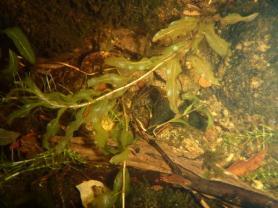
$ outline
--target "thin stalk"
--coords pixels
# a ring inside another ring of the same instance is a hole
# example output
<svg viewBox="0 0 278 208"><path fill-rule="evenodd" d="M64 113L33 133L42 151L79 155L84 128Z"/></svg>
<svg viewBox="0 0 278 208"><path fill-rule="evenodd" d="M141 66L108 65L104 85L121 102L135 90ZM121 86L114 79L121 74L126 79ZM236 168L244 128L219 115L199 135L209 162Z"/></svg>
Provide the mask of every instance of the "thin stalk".
<svg viewBox="0 0 278 208"><path fill-rule="evenodd" d="M122 181L123 181L122 186L122 194L121 192L122 200L122 208L125 208L125 201L126 189L125 191L126 183L126 159L123 163L123 173L122 178L123 176Z"/></svg>

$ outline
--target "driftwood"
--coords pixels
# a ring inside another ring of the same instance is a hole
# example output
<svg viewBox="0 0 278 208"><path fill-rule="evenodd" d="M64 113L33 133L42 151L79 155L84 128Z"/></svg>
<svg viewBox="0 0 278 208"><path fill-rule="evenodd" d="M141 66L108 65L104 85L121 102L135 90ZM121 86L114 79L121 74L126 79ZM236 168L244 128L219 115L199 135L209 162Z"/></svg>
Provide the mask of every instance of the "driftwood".
<svg viewBox="0 0 278 208"><path fill-rule="evenodd" d="M178 182L174 182L184 187L201 193L206 195L215 197L234 205L242 207L263 208L278 208L278 201L270 195L252 188L235 177L226 175L224 179L218 179L208 180L201 177L205 170L202 169L202 161L199 159L195 160L188 157L181 152L175 150L165 143L160 143L159 145L171 160L181 171L181 173L173 173L172 169L158 151L154 147L144 140L138 140L130 147L131 153L127 161L127 166L139 169L160 172L165 177L160 177L164 181L173 183L166 175L174 174L175 178L179 178ZM88 160L91 161L107 161L108 158L99 153L97 150L93 149L91 145L86 145L86 139L80 137L72 138L70 148L74 151L80 154ZM57 137L54 137L51 141L55 143L61 138Z"/></svg>

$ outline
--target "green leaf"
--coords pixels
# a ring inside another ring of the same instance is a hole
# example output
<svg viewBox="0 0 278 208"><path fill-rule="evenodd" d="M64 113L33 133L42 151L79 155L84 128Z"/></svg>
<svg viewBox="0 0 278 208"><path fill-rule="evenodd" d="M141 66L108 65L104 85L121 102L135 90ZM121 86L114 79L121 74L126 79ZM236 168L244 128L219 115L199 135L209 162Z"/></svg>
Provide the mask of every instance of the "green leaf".
<svg viewBox="0 0 278 208"><path fill-rule="evenodd" d="M72 95L73 94L66 95L60 92L56 92L46 93L42 92L30 78L26 78L24 81L26 88L23 88L22 90L33 94L36 95L36 99L43 103L44 107L55 109L59 108L68 107L72 105L76 105L80 104L80 101L85 101L83 100L91 101L93 96L98 94L93 90L91 89L83 89L76 93Z"/></svg>
<svg viewBox="0 0 278 208"><path fill-rule="evenodd" d="M62 116L66 109L65 108L61 108L57 113L57 114L56 118L50 121L47 125L46 133L43 136L43 147L47 149L49 149L49 146L48 139L57 134L57 133L60 128L60 126L59 121L61 116Z"/></svg>
<svg viewBox="0 0 278 208"><path fill-rule="evenodd" d="M171 60L165 65L166 71L166 88L167 96L169 101L170 107L175 113L177 113L179 112L177 104L179 96L179 91L177 83L177 78L178 76L181 72L182 71L179 60L178 58L175 58Z"/></svg>
<svg viewBox="0 0 278 208"><path fill-rule="evenodd" d="M84 123L83 114L85 110L86 107L84 107L76 111L75 118L76 119L71 122L70 122L66 129L65 135L65 139L61 141L58 145L55 146L55 151L58 153L60 153L64 151L64 150L70 142L70 140L73 136L74 132L78 130L80 126ZM62 109L61 111L58 113L62 113Z"/></svg>
<svg viewBox="0 0 278 208"><path fill-rule="evenodd" d="M110 57L105 60L105 64L121 69L136 70L146 70L150 69L158 64L162 62L170 56L180 51L184 48L184 53L188 52L190 48L189 49L190 42L188 41L181 41L176 43L162 49L158 51L158 55L150 58L143 58L139 61L131 61L123 57Z"/></svg>
<svg viewBox="0 0 278 208"><path fill-rule="evenodd" d="M126 78L117 74L111 73L110 74L106 74L101 76L89 79L87 83L88 87L92 87L102 83L111 84L116 87L119 87L125 84L126 82Z"/></svg>
<svg viewBox="0 0 278 208"><path fill-rule="evenodd" d="M107 99L106 100L100 101L88 107L86 111L88 111L88 113L85 117L84 120L87 124L92 125L95 131L95 142L97 146L101 149L105 151L106 144L108 139L108 132L102 127L101 122L104 117L107 116L108 112L113 108L114 104L114 102Z"/></svg>
<svg viewBox="0 0 278 208"><path fill-rule="evenodd" d="M12 131L9 131L2 128L0 128L0 146L3 146L8 145L15 142L18 137L19 137L20 133Z"/></svg>
<svg viewBox="0 0 278 208"><path fill-rule="evenodd" d="M194 36L192 44L192 49L193 51L197 51L199 47L200 44L204 38L204 34L200 32L199 32Z"/></svg>
<svg viewBox="0 0 278 208"><path fill-rule="evenodd" d="M3 31L13 42L21 55L29 62L32 64L36 63L35 62L35 55L31 46L27 38L20 28L16 27L10 27L12 28L8 28Z"/></svg>
<svg viewBox="0 0 278 208"><path fill-rule="evenodd" d="M181 41L179 42L178 42L162 49L161 52L162 56L153 57L150 59L155 60L157 61L155 62L160 62L164 59L170 56L174 53L179 52L183 52L184 54L188 52L190 48L190 42L188 41ZM181 49L184 49L184 51L181 51Z"/></svg>
<svg viewBox="0 0 278 208"><path fill-rule="evenodd" d="M174 123L175 123L183 125L188 125L188 122L181 118L176 118L178 119L174 119L169 122Z"/></svg>
<svg viewBox="0 0 278 208"><path fill-rule="evenodd" d="M93 126L96 133L95 136L95 144L101 149L105 151L106 146L108 139L109 134L108 133L101 125L100 121L99 123L95 123Z"/></svg>
<svg viewBox="0 0 278 208"><path fill-rule="evenodd" d="M127 147L124 151L119 154L118 154L114 156L110 159L110 163L114 164L118 164L128 159L128 157L129 151Z"/></svg>
<svg viewBox="0 0 278 208"><path fill-rule="evenodd" d="M183 93L181 96L182 99L185 100L191 101L191 103L199 103L200 99L195 95L191 93Z"/></svg>
<svg viewBox="0 0 278 208"><path fill-rule="evenodd" d="M184 36L195 29L197 25L198 21L198 19L194 17L187 17L189 16L182 18L179 20L173 22L166 28L161 30L155 34L152 40L154 42L156 42L160 40L164 40L168 38L170 38L173 40L180 36Z"/></svg>
<svg viewBox="0 0 278 208"><path fill-rule="evenodd" d="M213 69L210 63L203 57L198 56L194 55L192 55L188 57L187 60L191 65L192 69L193 69L193 73L195 73L200 77L201 77L212 84L216 85L220 85L219 84L218 80L214 77Z"/></svg>
<svg viewBox="0 0 278 208"><path fill-rule="evenodd" d="M139 61L131 61L123 57L110 57L106 59L105 60L105 64L107 64L107 65L122 69L135 70L146 70L152 68L153 64L153 62L148 58L144 58Z"/></svg>
<svg viewBox="0 0 278 208"><path fill-rule="evenodd" d="M12 112L8 117L8 124L11 124L14 119L17 118L21 118L27 116L27 114L29 114L31 110L37 107L42 105L44 103L40 102L37 102L39 103L28 103L24 105L18 110Z"/></svg>
<svg viewBox="0 0 278 208"><path fill-rule="evenodd" d="M120 138L119 138L121 146L124 148L125 148L129 145L132 144L133 140L134 140L133 135L130 131L126 131L124 128L121 132Z"/></svg>
<svg viewBox="0 0 278 208"><path fill-rule="evenodd" d="M94 91L96 90L90 89L81 89L81 90L77 92L72 95L68 95L67 98L68 96L70 100L76 102L74 103L78 103L80 101L91 101L94 99L91 97L95 96L99 96L100 94L101 93Z"/></svg>
<svg viewBox="0 0 278 208"><path fill-rule="evenodd" d="M110 100L106 99L107 100L100 101L94 104L90 107L90 112L88 116L87 117L87 121L89 122L93 122L93 126L94 125L101 122L102 118L106 116L111 109L113 108L114 104L114 102Z"/></svg>
<svg viewBox="0 0 278 208"><path fill-rule="evenodd" d="M95 198L92 204L92 207L95 208L112 208L115 203L117 199L114 193L115 192L108 191L104 193Z"/></svg>
<svg viewBox="0 0 278 208"><path fill-rule="evenodd" d="M82 123L84 123L84 121L83 114L86 108L87 107L84 107L78 110L77 111L75 115L75 120L70 123L67 127L65 136L68 138L73 136L73 133L77 130L78 130ZM59 112L62 113L62 111Z"/></svg>
<svg viewBox="0 0 278 208"><path fill-rule="evenodd" d="M114 193L118 193L121 192L123 185L123 170L121 169L116 176L114 180L113 187L113 191ZM129 192L130 188L130 177L128 169L125 169L125 191L126 193Z"/></svg>
<svg viewBox="0 0 278 208"><path fill-rule="evenodd" d="M4 71L3 69L2 73L5 77L5 75L7 76L11 76L17 73L18 71L18 59L15 53L16 52L13 52L10 48L9 51L9 62L8 66Z"/></svg>
<svg viewBox="0 0 278 208"><path fill-rule="evenodd" d="M259 14L260 13L254 13L250 15L244 17L239 14L235 13L232 13L220 19L221 24L225 26L226 25L235 24L241 21L245 22L249 22L254 20Z"/></svg>
<svg viewBox="0 0 278 208"><path fill-rule="evenodd" d="M213 126L214 123L213 118L210 112L206 109L203 109L199 110L199 111L204 114L207 118L207 129Z"/></svg>
<svg viewBox="0 0 278 208"><path fill-rule="evenodd" d="M215 33L215 28L214 23L208 23L206 24L204 23L200 25L200 30L204 33L206 40L211 48L218 54L222 57L225 57L229 52L229 46L230 44L225 40Z"/></svg>

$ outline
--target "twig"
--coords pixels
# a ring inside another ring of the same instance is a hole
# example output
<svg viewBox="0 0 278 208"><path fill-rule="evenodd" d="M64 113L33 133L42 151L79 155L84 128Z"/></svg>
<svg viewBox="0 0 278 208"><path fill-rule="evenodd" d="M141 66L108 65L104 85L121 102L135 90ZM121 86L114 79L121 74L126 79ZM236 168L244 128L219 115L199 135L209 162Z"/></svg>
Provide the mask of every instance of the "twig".
<svg viewBox="0 0 278 208"><path fill-rule="evenodd" d="M177 165L164 151L156 142L154 137L146 132L144 128L142 128L142 124L139 120L135 119L136 123L135 123L134 127L141 136L145 140L160 153L164 161L168 164L171 169L173 173L186 179L192 182L188 186L192 189L198 192L212 196L220 199L228 203L239 206L243 207L266 208L278 208L278 201L275 199L253 191L247 190L243 188L219 181L208 180L201 177L190 170Z"/></svg>
<svg viewBox="0 0 278 208"><path fill-rule="evenodd" d="M81 70L77 67L64 62L56 62L56 63L61 65L64 66L65 66L79 72L88 76L94 75L98 74L98 72L88 73Z"/></svg>

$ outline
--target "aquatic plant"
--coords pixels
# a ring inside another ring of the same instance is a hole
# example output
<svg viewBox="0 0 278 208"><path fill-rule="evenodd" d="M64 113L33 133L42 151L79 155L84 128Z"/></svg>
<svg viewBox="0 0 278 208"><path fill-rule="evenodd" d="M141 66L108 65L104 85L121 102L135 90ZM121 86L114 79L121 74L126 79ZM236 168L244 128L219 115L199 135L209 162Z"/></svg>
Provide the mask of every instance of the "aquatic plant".
<svg viewBox="0 0 278 208"><path fill-rule="evenodd" d="M33 64L35 63L35 55L30 43L25 35L20 28L16 27L10 27L0 32L14 42L13 43L19 54L26 60L30 63ZM9 78L13 75L17 73L18 69L18 61L17 52L10 47L9 50L9 60L8 65L5 69L1 71L1 75L7 78L8 77Z"/></svg>
<svg viewBox="0 0 278 208"><path fill-rule="evenodd" d="M235 14L232 14L222 18L212 16L184 17L169 24L167 28L162 29L153 36L153 41L169 45L162 48L153 57L145 57L138 61L133 61L121 56L113 56L105 59L105 64L117 68L117 73L109 73L96 77L91 78L87 80L87 88L82 89L72 94L64 94L60 92L42 92L29 77L25 78L19 87L12 90L9 95L21 97L24 93L24 98L19 100L23 104L20 109L13 111L9 117L8 122L10 123L16 118L25 117L36 108L41 107L56 110L56 117L51 120L47 125L46 132L43 137L43 145L46 149L50 149L49 140L52 136L56 135L60 129L60 119L66 112L70 112L72 116L72 120L68 122L65 131L65 139L60 142L53 150L61 152L68 146L70 139L82 124L90 128L94 135L94 142L103 152L113 154L111 162L117 164L125 160L129 152L128 147L132 142L134 137L129 127L129 120L125 113L117 113L124 108L118 100L128 88L151 74L156 70L161 69L165 70L166 74L166 93L169 101L170 107L175 114L180 114L178 101L181 93L177 85L177 77L182 73L184 66L181 61L187 62L187 68L191 70L201 86L207 87L213 85L218 85L219 81L214 75L213 65L208 60L202 53L201 45L205 41L214 52L223 58L229 54L230 48L230 44L216 33L216 23L219 22L223 25L233 24L242 21L250 21L258 15L256 13L245 18ZM131 76L125 76L125 71L143 71L144 74L134 80ZM108 140L112 138L116 142L117 146L112 146L108 145ZM98 86L104 84L109 84L104 90L100 90ZM119 115L116 120L111 117L113 111ZM27 53L26 56L33 63L32 55Z"/></svg>
<svg viewBox="0 0 278 208"><path fill-rule="evenodd" d="M123 120L129 120L122 116L115 124L116 128L112 131L105 129L102 124L105 119L112 120L109 116L109 112L119 110L119 105L116 101L130 86L145 78L155 70L162 69L166 71L166 92L171 109L179 115L178 103L180 92L177 85L177 78L182 71L184 66L180 63L185 59L195 76L199 77L198 81L201 86L206 82L206 87L212 85L220 84L214 74L212 64L202 55L200 46L203 41L206 41L210 48L221 57L227 56L230 50L228 42L222 38L215 32L216 22L220 22L223 25L233 24L242 21L250 21L258 15L254 14L247 17L242 17L236 14L232 14L222 18L206 17L184 17L169 24L167 28L162 29L153 36L153 42L167 43L170 39L171 44L159 50L157 54L151 57L145 57L138 61L133 61L121 56L117 57L113 56L105 59L105 64L117 68L119 73L110 73L87 80L87 88L74 93L66 95L59 92L52 92L46 93L41 91L31 79L27 77L21 86L12 90L10 95L21 95L22 93L30 95L20 100L23 104L21 108L13 112L9 117L8 122L11 123L15 118L27 116L34 108L43 107L57 110L56 117L48 123L45 135L43 137L43 145L46 149L50 148L48 141L52 136L56 135L60 128L60 119L65 112L71 112L73 116L73 120L69 122L65 131L65 138L71 138L76 130L83 124L94 127L92 129L95 133L94 139L97 146L105 152L119 153L123 151L122 155L127 155L126 147L132 142L132 134L128 128L128 124ZM108 148L107 143L108 139L112 133L121 138L116 140L118 143L118 150ZM133 81L131 77L124 76L123 70L134 71L145 71L143 75ZM61 151L67 146L69 139L65 139L55 149ZM101 91L96 88L101 84L109 84L111 87ZM24 46L21 50L26 51L25 56L33 62L33 57L29 50L24 50ZM20 45L20 41L18 41L17 45ZM115 162L119 162L118 158Z"/></svg>
<svg viewBox="0 0 278 208"><path fill-rule="evenodd" d="M238 14L230 14L225 17L205 16L192 17L186 16L169 24L166 28L162 29L155 34L152 39L153 43L160 42L158 43L168 44L168 46L160 50L157 55L149 58L145 57L138 61L131 61L124 57L110 57L105 60L106 65L115 67L119 69L138 70L149 70L159 63L164 62L159 68L166 71L166 94L169 100L170 106L175 113L179 113L177 101L179 100L180 93L177 84L177 79L184 67L181 63L185 61L187 63L187 67L193 74L193 75L201 87L208 87L212 85L219 85L219 81L214 75L214 68L208 59L204 54L201 47L202 43L205 41L214 52L223 58L229 55L230 49L230 44L216 33L216 25L218 21L224 26L243 21L247 22L253 20L259 14L255 13L246 17L243 17Z"/></svg>
<svg viewBox="0 0 278 208"><path fill-rule="evenodd" d="M219 85L219 81L214 75L214 66L204 54L202 45L207 44L212 52L216 54L221 58L228 56L230 51L230 44L216 33L217 22L224 26L242 21L248 22L254 19L258 14L254 14L246 17L242 17L237 14L232 14L222 18L213 16L184 17L169 24L167 28L162 29L154 35L152 41L157 44L168 45L157 51L155 55L151 57L145 57L138 61L134 61L121 56L113 56L105 59L105 64L116 68L117 72L106 74L88 79L86 83L87 88L82 89L72 94L64 94L60 92L44 92L28 77L24 79L19 87L12 90L9 95L19 97L22 104L21 108L11 113L7 122L11 123L16 118L25 117L38 107L48 108L56 111L56 116L47 125L46 131L43 137L43 146L48 150L47 153L63 153L68 146L75 132L83 125L92 131L94 141L97 147L105 153L114 155L109 162L115 164L123 163L123 168L129 153L128 147L134 140L134 136L129 127L129 119L124 111L125 110L119 99L129 87L137 83L157 70L164 70L166 75L166 93L171 110L175 113L184 115L190 111L190 109L180 111L178 102L181 96L181 92L178 86L177 79L184 69L191 70L194 79L201 87L209 87L213 85ZM57 134L60 129L60 121L62 117L66 112L70 112L72 116L70 121L66 125L64 136L66 138L53 148L49 143L49 139ZM119 192L124 185L125 181L123 174L114 181L123 180L119 185L114 185L114 191ZM133 72L140 71L144 74L134 79L130 76L125 76L126 71ZM32 55L25 54L27 60L34 62ZM108 145L111 138L116 145ZM108 86L100 90L99 86L104 84ZM188 106L192 109L192 104ZM118 116L113 117L113 114ZM13 58L14 54L10 56Z"/></svg>

